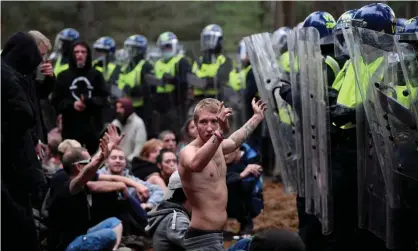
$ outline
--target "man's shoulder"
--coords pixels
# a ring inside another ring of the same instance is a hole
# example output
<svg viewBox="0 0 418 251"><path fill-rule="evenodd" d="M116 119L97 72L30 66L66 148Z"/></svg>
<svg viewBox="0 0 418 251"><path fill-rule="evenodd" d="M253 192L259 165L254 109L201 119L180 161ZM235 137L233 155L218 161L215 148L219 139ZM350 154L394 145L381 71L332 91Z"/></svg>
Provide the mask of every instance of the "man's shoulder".
<svg viewBox="0 0 418 251"><path fill-rule="evenodd" d="M180 151L180 157L181 155L190 154L196 152L200 147L195 144L193 140L192 142L183 147Z"/></svg>

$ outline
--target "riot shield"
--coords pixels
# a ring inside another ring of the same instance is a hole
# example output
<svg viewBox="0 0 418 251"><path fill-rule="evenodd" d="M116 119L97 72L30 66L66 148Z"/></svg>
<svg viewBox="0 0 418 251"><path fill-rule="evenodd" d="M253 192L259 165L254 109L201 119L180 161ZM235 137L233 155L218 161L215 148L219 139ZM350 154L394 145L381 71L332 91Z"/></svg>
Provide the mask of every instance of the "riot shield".
<svg viewBox="0 0 418 251"><path fill-rule="evenodd" d="M392 35L357 27L343 30L344 36L350 56L355 75L357 112L364 113L364 119L361 124L361 115L357 116L357 141L364 144L358 146L359 150L370 150L367 154L363 152L358 155L358 163L359 184L363 181L359 190L368 190L368 193L363 193L364 197L359 197L359 218L360 227L367 229L386 242L387 248L396 248L401 246L400 228L398 229L401 216L399 212L400 207L399 180L392 170L399 165L399 159L396 155L396 142L393 135L395 130L391 124L395 122L391 115L396 109L396 115L402 118L404 122L396 121L398 128L402 133L406 132L404 127L399 125L408 120L405 111L397 99L403 87L399 88L400 82L397 75L400 64L399 55L395 51L394 39ZM380 170L376 170L378 165Z"/></svg>
<svg viewBox="0 0 418 251"><path fill-rule="evenodd" d="M320 43L320 35L316 28L310 27L297 30L297 52L300 81L302 128L304 151L304 157L306 189L312 188L312 193L305 196L306 200L313 200L313 208L306 208L306 211L314 213L322 223L322 230L324 234L329 234L332 230L333 223L332 218L332 201L330 157L330 127L329 113L327 109L328 105L328 88L326 76L326 66L321 52Z"/></svg>
<svg viewBox="0 0 418 251"><path fill-rule="evenodd" d="M293 111L293 115L292 122L293 120L294 158L300 179L298 181L299 195L302 197L311 197L312 189L305 187L305 174L303 143L301 109L300 81L299 68L299 62L297 56L298 51L297 36L298 38L297 27L293 31L289 32L287 41L288 49L289 60L290 76L289 76L291 88L292 105ZM306 207L311 207L311 200L305 200ZM302 191L302 194L299 192Z"/></svg>
<svg viewBox="0 0 418 251"><path fill-rule="evenodd" d="M300 169L303 174L304 179L301 185L304 189L305 205L305 210L309 213L313 213L313 201L314 193L312 179L306 177L312 177L312 169L306 165L311 162L310 148L306 152L304 148L306 147L304 140L304 135L303 120L309 118L307 114L303 114L302 110L303 104L303 96L307 94L302 94L301 83L302 82L299 65L300 61L299 56L298 58L300 47L299 49L300 44L298 43L299 37L298 27L288 34L288 46L289 60L290 76L292 96L292 103L294 111L294 124L296 157L298 169Z"/></svg>
<svg viewBox="0 0 418 251"><path fill-rule="evenodd" d="M268 102L268 108L265 113L268 128L271 138L276 158L280 167L286 192L291 193L298 192L303 194L303 191L299 190L298 181L303 181L299 174L296 164L296 158L293 141L294 141L291 127L292 121L292 117L288 113L284 115L280 110L289 111L289 108L283 100L279 99L276 100L274 94L280 86L279 71L274 51L272 45L271 38L269 33L262 33L243 38L246 45L256 81L257 87L261 98Z"/></svg>

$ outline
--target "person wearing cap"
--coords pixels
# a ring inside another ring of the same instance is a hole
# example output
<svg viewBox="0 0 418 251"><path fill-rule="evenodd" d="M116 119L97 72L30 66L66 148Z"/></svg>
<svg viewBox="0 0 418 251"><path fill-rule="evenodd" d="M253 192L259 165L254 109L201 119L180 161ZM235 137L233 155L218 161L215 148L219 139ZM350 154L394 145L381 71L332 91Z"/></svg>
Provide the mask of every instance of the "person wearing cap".
<svg viewBox="0 0 418 251"><path fill-rule="evenodd" d="M120 129L122 133L126 135L120 146L122 147L123 151L129 162L135 157L139 156L139 154L143 146L147 139L147 133L146 128L144 122L134 111L132 101L128 98L124 97L119 99L116 103L116 119L112 123Z"/></svg>
<svg viewBox="0 0 418 251"><path fill-rule="evenodd" d="M184 193L180 177L178 171L175 171L171 176L169 180L168 189L161 204L155 209L148 214L148 225L146 228L146 232L153 237L153 249L161 251L170 251L185 250L184 245L184 238L189 227L191 210L191 207Z"/></svg>

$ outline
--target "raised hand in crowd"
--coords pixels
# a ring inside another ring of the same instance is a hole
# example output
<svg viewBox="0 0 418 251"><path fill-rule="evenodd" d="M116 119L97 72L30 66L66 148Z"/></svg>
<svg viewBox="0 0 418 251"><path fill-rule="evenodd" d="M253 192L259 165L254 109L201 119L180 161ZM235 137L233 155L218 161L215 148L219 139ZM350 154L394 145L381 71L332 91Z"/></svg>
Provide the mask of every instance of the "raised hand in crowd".
<svg viewBox="0 0 418 251"><path fill-rule="evenodd" d="M254 97L251 103L254 113L254 115L260 116L260 118L264 119L264 112L266 111L267 107L267 103L260 99L261 100L256 101Z"/></svg>
<svg viewBox="0 0 418 251"><path fill-rule="evenodd" d="M233 116L232 115L232 108L227 108L224 106L224 102L221 102L220 106L216 115L219 126L219 130L223 133L228 133L229 131L230 126L229 123L229 117Z"/></svg>
<svg viewBox="0 0 418 251"><path fill-rule="evenodd" d="M125 136L124 134L119 135L117 131L117 129L115 125L111 124L107 126L107 131L104 136L104 137L108 142L108 147L110 150L110 151L114 149L115 147L119 145Z"/></svg>
<svg viewBox="0 0 418 251"><path fill-rule="evenodd" d="M100 139L100 145L99 143L100 150L98 155L95 156L98 156L91 161L94 163L98 162L97 163L98 166L102 161L103 161L108 158L109 154L110 156L111 149L108 148L109 143L107 138L103 137L105 138ZM93 162L94 161L96 162Z"/></svg>

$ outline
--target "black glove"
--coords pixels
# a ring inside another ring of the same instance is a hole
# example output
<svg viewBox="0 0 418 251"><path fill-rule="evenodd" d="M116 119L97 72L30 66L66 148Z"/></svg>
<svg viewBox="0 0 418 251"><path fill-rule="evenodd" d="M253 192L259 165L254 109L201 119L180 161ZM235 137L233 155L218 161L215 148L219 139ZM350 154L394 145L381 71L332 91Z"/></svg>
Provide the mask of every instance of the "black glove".
<svg viewBox="0 0 418 251"><path fill-rule="evenodd" d="M174 79L174 77L169 74L165 73L164 72L163 78L162 78L165 83L169 83L173 81Z"/></svg>
<svg viewBox="0 0 418 251"><path fill-rule="evenodd" d="M337 100L338 96L338 91L330 87L328 87L328 95L329 103L330 107L332 105L336 105Z"/></svg>
<svg viewBox="0 0 418 251"><path fill-rule="evenodd" d="M337 125L339 127L346 124L350 122L355 123L356 123L356 110L352 108L345 107L341 105L336 104L329 107L331 121Z"/></svg>

